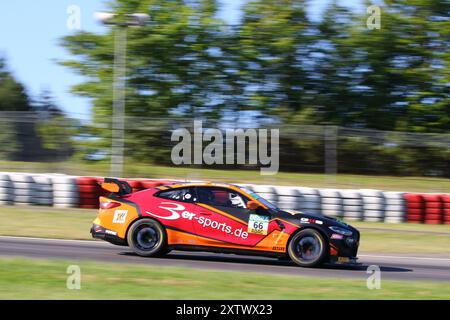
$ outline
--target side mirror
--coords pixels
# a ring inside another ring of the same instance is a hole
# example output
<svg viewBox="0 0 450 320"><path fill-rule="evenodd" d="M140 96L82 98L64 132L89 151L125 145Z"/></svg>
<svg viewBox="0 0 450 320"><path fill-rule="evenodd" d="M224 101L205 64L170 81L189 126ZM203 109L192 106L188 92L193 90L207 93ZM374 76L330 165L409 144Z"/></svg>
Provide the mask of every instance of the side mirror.
<svg viewBox="0 0 450 320"><path fill-rule="evenodd" d="M261 206L255 201L250 200L250 201L247 202L247 209L251 210L255 210L259 207Z"/></svg>

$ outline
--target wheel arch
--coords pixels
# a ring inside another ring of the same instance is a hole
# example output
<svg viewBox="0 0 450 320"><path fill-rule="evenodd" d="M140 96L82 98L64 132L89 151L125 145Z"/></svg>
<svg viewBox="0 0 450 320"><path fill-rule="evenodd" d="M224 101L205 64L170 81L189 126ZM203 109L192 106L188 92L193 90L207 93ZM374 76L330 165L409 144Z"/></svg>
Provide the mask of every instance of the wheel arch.
<svg viewBox="0 0 450 320"><path fill-rule="evenodd" d="M128 224L124 237L124 239L126 243L126 245L130 245L128 243L128 234L131 227L133 225L138 221L145 219L147 219L155 221L159 223L162 227L164 231L166 238L166 242L167 240L167 231L165 225L160 221L159 220L149 216L139 216L133 220Z"/></svg>
<svg viewBox="0 0 450 320"><path fill-rule="evenodd" d="M303 227L299 227L296 231L291 234L286 244L286 253L292 239L296 234L304 230L311 229L316 231L319 232L324 239L325 241L327 255L329 255L330 241L330 239L326 232L319 227L317 226L310 225Z"/></svg>

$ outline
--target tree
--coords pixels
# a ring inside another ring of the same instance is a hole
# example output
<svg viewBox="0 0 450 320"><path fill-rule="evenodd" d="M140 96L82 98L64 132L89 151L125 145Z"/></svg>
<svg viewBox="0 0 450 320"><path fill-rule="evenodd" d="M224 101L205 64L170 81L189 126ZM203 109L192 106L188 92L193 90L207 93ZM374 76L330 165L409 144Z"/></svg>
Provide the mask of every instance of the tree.
<svg viewBox="0 0 450 320"><path fill-rule="evenodd" d="M330 7L321 26L322 33L331 43L330 62L331 71L323 72L325 82L329 84L331 95L336 98L327 102L326 110L333 110L333 104L343 106L339 114L332 115L331 119L341 119L337 123L347 126L355 126L385 130L394 130L428 132L447 132L450 127L448 101L449 63L449 22L446 18L449 7L448 2L439 0L387 0L381 8L381 29L369 29L366 25L367 15L363 15L346 22L342 27L339 19L342 15L343 10L335 5ZM367 1L366 6L373 4ZM340 22L334 25L332 21Z"/></svg>
<svg viewBox="0 0 450 320"><path fill-rule="evenodd" d="M14 159L19 160L23 160L28 158L28 154L34 150L39 150L39 143L30 146L29 142L34 138L28 138L26 133L34 133L34 123L23 123L19 117L6 112L13 112L30 111L31 107L28 96L23 85L15 79L11 72L7 68L5 59L0 57L0 113L2 113L0 120L0 158L8 160Z"/></svg>
<svg viewBox="0 0 450 320"><path fill-rule="evenodd" d="M305 14L305 1L299 0L259 0L248 2L244 8L244 18L237 35L239 41L244 79L246 102L255 109L270 115L287 115L298 112L311 105L311 101L308 100L307 62L308 46L313 38L308 34L311 25Z"/></svg>
<svg viewBox="0 0 450 320"><path fill-rule="evenodd" d="M11 73L7 68L5 59L0 57L0 111L30 111L31 107L24 86L15 79Z"/></svg>
<svg viewBox="0 0 450 320"><path fill-rule="evenodd" d="M162 2L154 0L138 1L117 0L111 3L110 11L122 16L134 12L147 12L151 17L151 21L148 25L137 28L127 27L127 65L126 114L129 118L126 145L129 149L128 155L151 159L156 155L155 151L161 142L160 135L143 131L135 132L139 128L134 119L175 116L219 117L220 111L220 90L222 83L214 50L220 43L220 39L214 37L219 31L221 22L214 18L217 9L216 0L189 1L188 5L183 0L166 1ZM104 147L109 145L112 102L114 28L112 28L104 35L83 32L63 38L62 45L77 58L60 62L87 78L87 81L73 87L72 91L76 94L92 98L93 108L93 120L96 125L95 132L103 138L98 144ZM139 147L134 148L138 140Z"/></svg>
<svg viewBox="0 0 450 320"><path fill-rule="evenodd" d="M366 24L368 15L354 13L332 1L320 22L311 22L305 13L305 0L254 0L245 3L243 22L236 26L228 26L216 19L217 5L215 0L132 1L116 0L110 2L110 10L125 20L125 14L133 12L148 12L152 21L144 27L128 28L126 109L127 121L126 139L127 155L141 161L168 162L170 150L167 137L180 121L195 117L225 126L263 125L267 123L294 128L306 125L326 124L359 129L447 133L450 127L449 78L449 2L441 0L387 0L378 4L381 8L381 29L369 29ZM102 138L95 142L99 148L109 148L111 131L114 27L104 34L80 33L65 37L61 44L73 55L73 59L60 62L86 77L86 81L72 88L74 93L92 98L94 126L89 127L91 134ZM385 166L381 158L394 159L410 165L419 152L432 153L429 148L401 144L379 145L375 138L345 136L340 147L341 160L349 164L344 170L359 171L366 167L378 172L388 169L401 174L394 160ZM294 169L301 166L321 170L324 145L317 137L309 140L287 135L281 143L287 147L282 155L287 168ZM433 151L433 163L447 160L442 152ZM407 172L424 172L425 163L421 163ZM360 149L357 159L350 159L356 148ZM366 6L374 4L367 0Z"/></svg>
<svg viewBox="0 0 450 320"><path fill-rule="evenodd" d="M55 101L50 90L47 89L42 91L40 95L33 105L33 109L37 115L38 121L36 124L36 130L39 137L45 150L46 158L53 161L58 160L65 160L74 153L74 137L79 132L80 124L76 121L67 117Z"/></svg>

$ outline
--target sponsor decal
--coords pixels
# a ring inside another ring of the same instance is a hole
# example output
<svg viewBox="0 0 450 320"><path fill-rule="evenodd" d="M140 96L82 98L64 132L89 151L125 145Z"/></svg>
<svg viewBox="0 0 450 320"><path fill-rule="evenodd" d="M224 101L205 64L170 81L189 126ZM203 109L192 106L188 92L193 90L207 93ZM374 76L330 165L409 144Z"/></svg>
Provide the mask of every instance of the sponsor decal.
<svg viewBox="0 0 450 320"><path fill-rule="evenodd" d="M159 208L167 210L171 213L168 216L156 214L149 211L146 211L147 214L154 216L161 219L168 220L176 220L180 218L185 219L192 221L196 221L202 228L208 228L221 231L225 233L234 235L243 239L248 239L248 232L244 231L243 228L235 229L231 226L224 222L219 223L219 222L203 216L198 216L194 213L187 211L183 205L177 203L167 202L162 202L163 206L159 206Z"/></svg>
<svg viewBox="0 0 450 320"><path fill-rule="evenodd" d="M107 234L115 236L117 235L117 232L110 230L105 230L105 234Z"/></svg>
<svg viewBox="0 0 450 320"><path fill-rule="evenodd" d="M307 218L301 218L300 221L300 223L304 223L307 224L309 223L309 219Z"/></svg>
<svg viewBox="0 0 450 320"><path fill-rule="evenodd" d="M343 235L339 234L334 234L334 233L331 235L331 239L341 240L343 239Z"/></svg>
<svg viewBox="0 0 450 320"><path fill-rule="evenodd" d="M285 251L285 247L275 246L271 249L273 250L278 251Z"/></svg>
<svg viewBox="0 0 450 320"><path fill-rule="evenodd" d="M163 216L147 211L146 212L146 213L161 219L170 220L176 220L180 218L180 215L178 211L185 210L184 206L180 204L169 202L164 202L160 203L166 206L159 206L159 208L167 210L172 214L168 216ZM168 204L169 206L168 208L167 206Z"/></svg>
<svg viewBox="0 0 450 320"><path fill-rule="evenodd" d="M249 218L248 229L248 233L252 233L264 235L267 235L268 228L269 222L269 217L255 214L250 214Z"/></svg>
<svg viewBox="0 0 450 320"><path fill-rule="evenodd" d="M301 218L300 221L300 223L304 223L306 224L311 223L315 223L321 225L323 224L323 221L314 219L306 218Z"/></svg>
<svg viewBox="0 0 450 320"><path fill-rule="evenodd" d="M129 210L115 210L113 220L112 222L114 223L123 224L125 223L128 211Z"/></svg>

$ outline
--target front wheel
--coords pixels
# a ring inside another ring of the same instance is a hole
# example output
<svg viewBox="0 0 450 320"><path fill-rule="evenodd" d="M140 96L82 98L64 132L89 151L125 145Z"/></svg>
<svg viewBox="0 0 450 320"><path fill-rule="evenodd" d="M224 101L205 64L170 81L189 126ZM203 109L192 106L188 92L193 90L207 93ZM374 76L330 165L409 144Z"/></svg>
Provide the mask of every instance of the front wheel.
<svg viewBox="0 0 450 320"><path fill-rule="evenodd" d="M131 227L128 233L127 238L128 243L131 249L138 255L147 257L158 256L162 255L168 252L166 242L167 244L166 233L162 225L156 221L151 219L142 219L135 222Z"/></svg>
<svg viewBox="0 0 450 320"><path fill-rule="evenodd" d="M298 265L304 267L314 267L319 265L323 262L326 257L327 253L327 245L322 235L317 231L313 229L304 229L294 235L289 244L288 249L288 253L291 259Z"/></svg>

